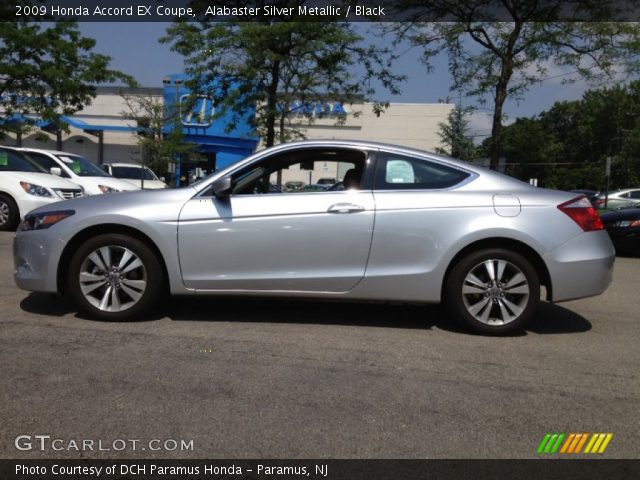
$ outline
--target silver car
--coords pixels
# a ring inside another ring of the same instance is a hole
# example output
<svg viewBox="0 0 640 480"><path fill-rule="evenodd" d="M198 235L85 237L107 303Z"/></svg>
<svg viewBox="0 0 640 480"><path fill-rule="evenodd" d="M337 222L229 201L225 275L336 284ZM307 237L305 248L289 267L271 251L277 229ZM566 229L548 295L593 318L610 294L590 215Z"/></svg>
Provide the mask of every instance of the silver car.
<svg viewBox="0 0 640 480"><path fill-rule="evenodd" d="M433 303L444 301L453 318L479 333L503 333L522 328L531 319L542 296L555 302L597 295L609 287L614 263L614 248L598 216L584 196L536 188L501 174L435 154L395 146L353 141L310 141L273 146L184 189L129 192L71 200L35 210L22 222L14 242L15 280L19 287L34 291L68 293L79 309L95 319L132 320L155 306L166 290L172 294L257 295ZM284 184L292 178L311 178L313 173L334 176L345 190L285 191Z"/></svg>

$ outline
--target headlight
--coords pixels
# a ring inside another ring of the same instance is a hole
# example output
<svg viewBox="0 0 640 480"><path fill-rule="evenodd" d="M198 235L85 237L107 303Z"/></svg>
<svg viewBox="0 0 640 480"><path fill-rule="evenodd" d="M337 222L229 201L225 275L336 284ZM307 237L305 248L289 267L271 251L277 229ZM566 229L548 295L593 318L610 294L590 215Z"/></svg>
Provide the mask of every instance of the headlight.
<svg viewBox="0 0 640 480"><path fill-rule="evenodd" d="M26 193L36 196L45 197L53 197L50 191L46 188L42 186L25 182L20 182L21 187L23 188Z"/></svg>
<svg viewBox="0 0 640 480"><path fill-rule="evenodd" d="M67 210L63 211L55 211L39 213L31 213L26 215L23 221L20 225L19 230L24 231L46 229L66 218L75 214L75 211L71 210Z"/></svg>
<svg viewBox="0 0 640 480"><path fill-rule="evenodd" d="M110 187L103 185L98 185L99 188L103 194L108 193L112 193L119 192L120 190Z"/></svg>

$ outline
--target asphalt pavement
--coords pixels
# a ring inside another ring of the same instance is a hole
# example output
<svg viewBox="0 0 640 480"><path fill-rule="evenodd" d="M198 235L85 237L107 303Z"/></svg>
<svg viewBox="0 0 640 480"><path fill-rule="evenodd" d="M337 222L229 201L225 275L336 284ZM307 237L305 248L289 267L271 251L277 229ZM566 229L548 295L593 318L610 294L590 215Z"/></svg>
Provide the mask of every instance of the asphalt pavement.
<svg viewBox="0 0 640 480"><path fill-rule="evenodd" d="M602 458L637 458L640 451L640 337L638 299L640 267L639 258L618 258L611 287L603 296L555 305L544 304L528 331L520 335L498 338L471 335L457 329L439 307L231 298L168 298L155 318L129 323L105 323L81 318L61 298L18 290L12 279L11 233L0 233L0 394L0 458L535 458L538 443L547 432L610 432L614 435Z"/></svg>

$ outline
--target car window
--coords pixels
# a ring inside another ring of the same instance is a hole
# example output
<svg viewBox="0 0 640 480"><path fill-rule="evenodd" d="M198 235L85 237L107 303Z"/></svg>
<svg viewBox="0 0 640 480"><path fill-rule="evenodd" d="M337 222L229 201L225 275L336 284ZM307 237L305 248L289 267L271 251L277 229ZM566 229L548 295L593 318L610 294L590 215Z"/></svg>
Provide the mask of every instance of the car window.
<svg viewBox="0 0 640 480"><path fill-rule="evenodd" d="M112 175L117 178L127 179L140 180L143 171L141 167L125 166L112 166ZM144 170L144 180L158 180L155 176L149 169L145 167Z"/></svg>
<svg viewBox="0 0 640 480"><path fill-rule="evenodd" d="M640 190L634 190L636 191L631 191L629 195L629 198L638 199L640 199Z"/></svg>
<svg viewBox="0 0 640 480"><path fill-rule="evenodd" d="M319 193L347 189L360 189L366 160L366 154L360 150L340 149L310 149L298 150L273 155L238 171L232 175L232 195L271 194L294 194L315 192ZM333 183L326 183L327 178L335 179ZM320 184L320 179L326 180Z"/></svg>
<svg viewBox="0 0 640 480"><path fill-rule="evenodd" d="M49 173L51 168L59 168L61 172L61 176L65 178L70 178L69 174L63 169L60 166L55 160L48 156L48 155L36 152L23 152L41 167Z"/></svg>
<svg viewBox="0 0 640 480"><path fill-rule="evenodd" d="M34 172L39 173L48 173L34 161L21 153L9 150L0 149L0 171Z"/></svg>
<svg viewBox="0 0 640 480"><path fill-rule="evenodd" d="M468 178L470 174L452 167L418 158L382 152L379 157L374 189L381 190L422 189L439 189L451 187Z"/></svg>

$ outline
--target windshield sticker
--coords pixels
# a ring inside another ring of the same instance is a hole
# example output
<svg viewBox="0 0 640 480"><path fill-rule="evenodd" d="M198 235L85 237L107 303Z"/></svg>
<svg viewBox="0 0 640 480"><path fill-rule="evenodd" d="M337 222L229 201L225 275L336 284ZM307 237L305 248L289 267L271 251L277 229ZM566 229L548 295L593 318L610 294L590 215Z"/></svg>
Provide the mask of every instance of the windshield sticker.
<svg viewBox="0 0 640 480"><path fill-rule="evenodd" d="M81 166L79 162L77 161L73 161L72 164L71 168L74 173L76 174L80 174L81 170Z"/></svg>
<svg viewBox="0 0 640 480"><path fill-rule="evenodd" d="M0 151L0 166L8 166L8 156L6 152L2 151Z"/></svg>

